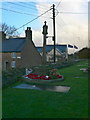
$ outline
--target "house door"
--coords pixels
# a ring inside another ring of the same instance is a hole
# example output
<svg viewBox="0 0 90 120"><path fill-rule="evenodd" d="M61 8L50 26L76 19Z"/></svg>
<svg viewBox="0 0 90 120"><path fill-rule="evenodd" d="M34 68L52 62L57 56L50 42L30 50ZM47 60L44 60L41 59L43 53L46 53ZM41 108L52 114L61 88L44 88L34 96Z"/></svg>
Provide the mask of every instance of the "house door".
<svg viewBox="0 0 90 120"><path fill-rule="evenodd" d="M4 70L5 70L9 69L10 65L9 67L9 62L7 61L5 61L4 66Z"/></svg>

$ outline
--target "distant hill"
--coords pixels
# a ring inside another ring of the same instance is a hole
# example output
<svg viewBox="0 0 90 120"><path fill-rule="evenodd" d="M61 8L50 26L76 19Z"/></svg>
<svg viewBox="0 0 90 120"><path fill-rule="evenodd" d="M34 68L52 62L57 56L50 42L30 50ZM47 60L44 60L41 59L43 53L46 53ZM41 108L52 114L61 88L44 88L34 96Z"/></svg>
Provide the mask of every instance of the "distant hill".
<svg viewBox="0 0 90 120"><path fill-rule="evenodd" d="M90 48L84 48L82 49L78 52L75 54L77 55L79 59L90 59Z"/></svg>

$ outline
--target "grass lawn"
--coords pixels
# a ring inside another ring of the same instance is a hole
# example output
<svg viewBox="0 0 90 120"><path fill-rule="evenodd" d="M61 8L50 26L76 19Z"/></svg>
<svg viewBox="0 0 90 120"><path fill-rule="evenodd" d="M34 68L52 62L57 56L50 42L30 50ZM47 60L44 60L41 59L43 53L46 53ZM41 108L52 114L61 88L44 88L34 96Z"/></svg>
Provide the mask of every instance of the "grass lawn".
<svg viewBox="0 0 90 120"><path fill-rule="evenodd" d="M2 106L2 113L3 118L88 118L88 78L74 78L76 77L85 76L87 77L87 73L83 73L80 69L81 68L87 67L87 61L81 61L81 62L76 64L69 67L64 68L59 70L60 74L64 75L64 81L62 81L54 83L50 83L48 84L55 85L64 85L72 87L68 93L62 93L46 91L42 91L27 89L19 89L10 87L6 88L3 89ZM85 66L80 66L80 65L84 65Z"/></svg>

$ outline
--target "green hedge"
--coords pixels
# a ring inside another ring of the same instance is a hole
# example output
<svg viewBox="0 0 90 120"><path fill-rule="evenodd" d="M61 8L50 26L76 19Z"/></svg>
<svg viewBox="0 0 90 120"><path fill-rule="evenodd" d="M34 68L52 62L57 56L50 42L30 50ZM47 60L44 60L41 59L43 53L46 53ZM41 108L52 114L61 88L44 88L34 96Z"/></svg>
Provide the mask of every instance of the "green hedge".
<svg viewBox="0 0 90 120"><path fill-rule="evenodd" d="M5 87L10 85L20 80L21 78L22 80L22 75L26 73L23 72L26 70L22 69L11 69L13 70L3 71L2 72L2 87Z"/></svg>
<svg viewBox="0 0 90 120"><path fill-rule="evenodd" d="M72 60L60 63L57 63L53 64L55 63L50 63L49 65L49 63L45 65L41 65L32 67L31 69L33 69L33 73L35 73L41 75L48 75L50 70L55 69L59 69L70 66L80 61L81 60L76 61L74 60L70 61Z"/></svg>

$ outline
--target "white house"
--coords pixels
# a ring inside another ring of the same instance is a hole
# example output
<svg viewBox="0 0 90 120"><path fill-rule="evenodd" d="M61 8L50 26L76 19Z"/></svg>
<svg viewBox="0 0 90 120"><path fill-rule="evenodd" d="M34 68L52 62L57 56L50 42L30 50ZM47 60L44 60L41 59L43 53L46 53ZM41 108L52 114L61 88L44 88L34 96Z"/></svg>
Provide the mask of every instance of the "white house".
<svg viewBox="0 0 90 120"><path fill-rule="evenodd" d="M56 62L65 60L67 55L67 45L56 45L55 51L56 57ZM54 56L54 46L52 45L47 45L46 48L46 58L47 62L53 62ZM37 47L37 49L41 56L42 56L43 53L42 48L43 47Z"/></svg>

